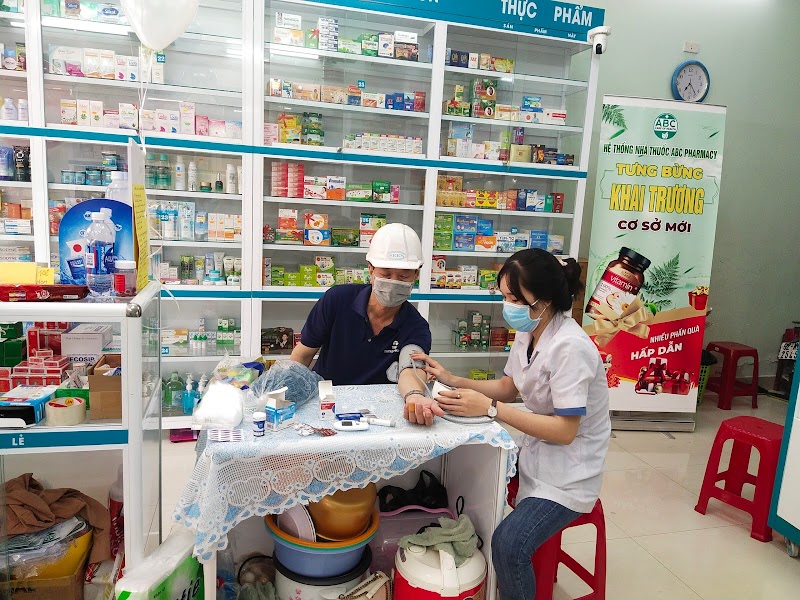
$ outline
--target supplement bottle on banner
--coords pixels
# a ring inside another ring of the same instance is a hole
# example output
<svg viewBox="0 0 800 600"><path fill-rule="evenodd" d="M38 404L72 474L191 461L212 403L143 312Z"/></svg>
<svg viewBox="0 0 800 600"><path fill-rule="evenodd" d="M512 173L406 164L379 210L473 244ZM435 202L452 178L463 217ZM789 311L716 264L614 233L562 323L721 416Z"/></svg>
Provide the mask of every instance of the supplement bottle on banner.
<svg viewBox="0 0 800 600"><path fill-rule="evenodd" d="M601 316L598 306L603 306L610 309L620 315L636 298L644 282L644 272L651 264L650 260L638 253L626 247L621 247L618 259L614 260L609 263L588 302L585 311L588 315Z"/></svg>

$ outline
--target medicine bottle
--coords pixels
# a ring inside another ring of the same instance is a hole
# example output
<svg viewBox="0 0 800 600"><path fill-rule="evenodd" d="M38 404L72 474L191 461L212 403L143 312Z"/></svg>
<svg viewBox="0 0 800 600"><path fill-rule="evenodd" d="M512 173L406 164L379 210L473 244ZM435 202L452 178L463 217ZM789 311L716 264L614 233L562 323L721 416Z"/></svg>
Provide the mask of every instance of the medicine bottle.
<svg viewBox="0 0 800 600"><path fill-rule="evenodd" d="M136 295L136 262L127 260L116 260L114 268L115 270L113 277L114 289L117 297L131 297Z"/></svg>
<svg viewBox="0 0 800 600"><path fill-rule="evenodd" d="M617 314L621 314L636 298L644 282L644 271L650 266L651 261L642 255L626 247L621 247L618 259L611 261L607 266L588 302L585 311L588 315L597 316L603 315L597 308L603 306L611 310Z"/></svg>

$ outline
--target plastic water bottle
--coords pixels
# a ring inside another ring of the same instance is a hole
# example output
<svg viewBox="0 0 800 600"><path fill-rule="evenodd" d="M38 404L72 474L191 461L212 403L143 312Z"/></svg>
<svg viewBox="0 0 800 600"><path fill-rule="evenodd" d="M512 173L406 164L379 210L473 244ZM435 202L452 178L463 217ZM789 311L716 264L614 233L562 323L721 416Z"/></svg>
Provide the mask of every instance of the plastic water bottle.
<svg viewBox="0 0 800 600"><path fill-rule="evenodd" d="M125 173L121 171L113 171L111 174L111 184L106 188L105 197L109 199L117 200L126 204L131 205L131 199L129 190L129 186L125 177Z"/></svg>
<svg viewBox="0 0 800 600"><path fill-rule="evenodd" d="M183 160L183 157L179 155L177 158L175 165L174 180L175 191L186 191L186 177L185 164Z"/></svg>
<svg viewBox="0 0 800 600"><path fill-rule="evenodd" d="M85 236L86 244L85 264L86 268L86 282L92 296L111 296L113 285L113 270L115 234L115 230L111 222L106 220L106 215L102 212L91 213L92 224L87 228Z"/></svg>

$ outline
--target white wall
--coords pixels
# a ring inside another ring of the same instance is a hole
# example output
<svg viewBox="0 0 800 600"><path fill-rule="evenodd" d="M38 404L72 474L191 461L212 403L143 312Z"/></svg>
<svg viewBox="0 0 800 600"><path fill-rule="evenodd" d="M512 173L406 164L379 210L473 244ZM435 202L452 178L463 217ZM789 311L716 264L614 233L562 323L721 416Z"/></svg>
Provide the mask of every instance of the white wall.
<svg viewBox="0 0 800 600"><path fill-rule="evenodd" d="M599 95L610 94L671 99L670 80L676 65L693 57L703 62L710 71L711 89L705 103L728 106L721 195L712 273L710 304L715 311L705 339L737 341L758 347L762 374L774 374L776 354L783 331L796 319L800 320L800 125L800 40L796 28L800 21L800 2L781 0L594 0L588 4L607 9L605 22L613 28L608 51L601 61ZM593 207L595 160L591 163L580 255L587 256ZM596 159L601 103L598 99L592 155ZM694 55L682 52L684 40L700 43L700 54Z"/></svg>

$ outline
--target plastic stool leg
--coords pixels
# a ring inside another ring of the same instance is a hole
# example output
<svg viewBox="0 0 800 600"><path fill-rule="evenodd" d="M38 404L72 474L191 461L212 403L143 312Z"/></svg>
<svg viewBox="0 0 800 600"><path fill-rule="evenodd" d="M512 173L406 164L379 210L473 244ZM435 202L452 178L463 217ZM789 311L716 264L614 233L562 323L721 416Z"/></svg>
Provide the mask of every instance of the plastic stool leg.
<svg viewBox="0 0 800 600"><path fill-rule="evenodd" d="M723 358L723 366L721 374L718 395L718 408L724 410L731 410L733 388L731 376L735 379L735 365L731 366L732 358L726 354Z"/></svg>
<svg viewBox="0 0 800 600"><path fill-rule="evenodd" d="M752 408L758 408L758 395L759 367L758 354L756 353L754 357L753 376L753 387L752 404Z"/></svg>
<svg viewBox="0 0 800 600"><path fill-rule="evenodd" d="M722 432L722 428L717 432L708 461L698 501L695 507L696 511L702 514L706 513L709 500L712 496L713 488L715 487L723 445L726 438Z"/></svg>
<svg viewBox="0 0 800 600"><path fill-rule="evenodd" d="M751 447L745 443L734 439L729 465L726 472L724 489L736 495L741 496L743 486L747 479L748 469L751 451Z"/></svg>
<svg viewBox="0 0 800 600"><path fill-rule="evenodd" d="M777 461L779 446L762 449L761 454L753 504L751 537L762 542L768 542L772 540L772 529L768 524L769 513L777 467Z"/></svg>
<svg viewBox="0 0 800 600"><path fill-rule="evenodd" d="M532 558L532 562L536 580L536 596L537 600L552 600L555 586L555 579L558 567L558 557L560 549L560 536L554 535L538 548L535 552Z"/></svg>

